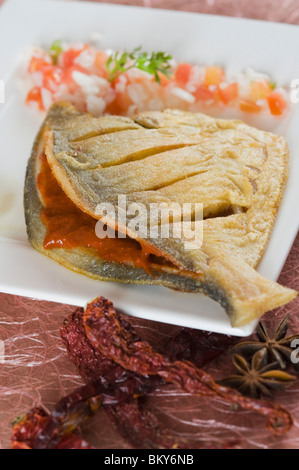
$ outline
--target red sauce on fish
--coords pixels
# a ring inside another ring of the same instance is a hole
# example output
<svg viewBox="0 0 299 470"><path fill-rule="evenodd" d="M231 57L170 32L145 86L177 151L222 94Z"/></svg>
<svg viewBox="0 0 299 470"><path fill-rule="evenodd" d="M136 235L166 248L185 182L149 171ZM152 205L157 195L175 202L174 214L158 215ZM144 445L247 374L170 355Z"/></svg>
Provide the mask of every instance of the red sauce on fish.
<svg viewBox="0 0 299 470"><path fill-rule="evenodd" d="M46 228L46 233L43 245L45 249L61 248L70 249L77 247L92 249L99 257L107 261L120 263L142 268L149 273L151 272L151 264L149 258L150 254L146 252L137 241L130 238L110 238L106 237L102 239L98 238L95 231L95 227L97 220L82 211L68 198L59 185L52 172L44 153L40 158L41 165L39 173L37 177L37 184L44 206L41 212L41 218Z"/></svg>

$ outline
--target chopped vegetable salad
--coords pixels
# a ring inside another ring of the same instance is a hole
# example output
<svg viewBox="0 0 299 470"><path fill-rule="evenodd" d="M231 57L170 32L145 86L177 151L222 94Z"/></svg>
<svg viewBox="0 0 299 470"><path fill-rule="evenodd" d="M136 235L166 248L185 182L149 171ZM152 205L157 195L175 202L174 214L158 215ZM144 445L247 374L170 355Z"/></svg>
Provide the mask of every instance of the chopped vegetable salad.
<svg viewBox="0 0 299 470"><path fill-rule="evenodd" d="M209 112L209 109L230 108L237 109L244 113L260 114L262 113L282 118L287 112L289 105L288 92L283 88L278 88L268 75L256 72L250 68L234 77L227 76L226 70L219 65L200 65L183 62L177 63L169 54L162 52L145 53L138 47L131 52L123 51L104 51L88 44L68 44L55 40L49 50L35 48L31 51L27 66L26 89L26 104L45 112L54 101L69 100L82 111L87 111L96 116L106 113L130 115L145 110L161 110L165 108L175 108L195 112Z"/></svg>

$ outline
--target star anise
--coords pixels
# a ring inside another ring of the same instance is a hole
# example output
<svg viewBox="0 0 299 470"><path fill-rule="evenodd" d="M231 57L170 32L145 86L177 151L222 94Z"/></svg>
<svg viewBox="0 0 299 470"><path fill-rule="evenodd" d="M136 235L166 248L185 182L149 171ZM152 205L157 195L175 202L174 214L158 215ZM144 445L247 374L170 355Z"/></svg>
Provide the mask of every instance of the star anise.
<svg viewBox="0 0 299 470"><path fill-rule="evenodd" d="M243 357L237 354L233 355L233 363L237 370L238 374L230 376L220 381L221 384L238 389L242 394L252 396L250 397L258 398L262 395L269 397L272 397L271 389L275 389L277 390L289 386L295 381L296 377L289 374L284 371L275 369L278 363L267 363L267 351L264 347L262 350L256 352L253 356L250 363Z"/></svg>
<svg viewBox="0 0 299 470"><path fill-rule="evenodd" d="M265 349L267 353L267 358L268 362L277 362L281 369L285 369L288 364L292 365L298 372L299 368L299 363L292 362L291 355L294 350L294 345L292 348L291 345L292 341L296 339L299 345L299 334L286 337L286 335L289 325L289 315L286 315L280 322L276 328L272 336L272 338L263 322L260 322L256 330L256 335L259 341L247 341L241 342L231 347L229 351L239 353L245 356L251 356L256 352Z"/></svg>

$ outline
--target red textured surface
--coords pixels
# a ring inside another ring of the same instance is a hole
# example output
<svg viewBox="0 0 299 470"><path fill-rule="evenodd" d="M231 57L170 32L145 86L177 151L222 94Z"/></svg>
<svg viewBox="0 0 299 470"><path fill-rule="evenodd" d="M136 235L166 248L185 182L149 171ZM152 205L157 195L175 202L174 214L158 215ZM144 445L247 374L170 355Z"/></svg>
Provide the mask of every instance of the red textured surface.
<svg viewBox="0 0 299 470"><path fill-rule="evenodd" d="M0 448L10 448L10 421L18 415L41 403L50 409L56 401L82 383L75 368L67 357L59 336L59 328L64 318L74 309L70 306L39 301L0 293L0 340L5 340L5 362L0 365ZM275 395L275 401L284 405L293 413L295 424L292 430L284 437L274 437L265 429L263 419L250 412L234 412L218 400L210 403L203 399L191 397L170 386L155 391L149 399L147 405L159 415L164 422L192 440L205 441L216 445L224 440L237 438L242 440L241 448L299 448L299 379L292 387ZM214 0L198 1L160 0L130 1L123 0L111 3L142 5L165 8L257 18L299 24L299 2L295 0L260 0L242 1ZM130 447L114 429L105 413L101 410L89 423L85 429L85 437L99 448L113 449ZM158 345L177 332L180 328L132 318L132 322L138 329L142 337ZM296 240L279 279L280 283L299 290L299 235ZM299 298L285 307L269 313L264 318L269 329L288 312L292 315L290 332L299 332ZM230 354L225 354L210 364L206 369L217 378L222 378L233 371Z"/></svg>

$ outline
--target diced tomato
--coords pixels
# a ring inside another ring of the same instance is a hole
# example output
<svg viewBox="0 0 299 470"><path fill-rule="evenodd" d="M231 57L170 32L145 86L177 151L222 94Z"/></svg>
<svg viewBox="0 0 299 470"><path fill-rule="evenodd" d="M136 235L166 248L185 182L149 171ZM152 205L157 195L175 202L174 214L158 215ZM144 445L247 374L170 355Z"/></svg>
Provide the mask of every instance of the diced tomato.
<svg viewBox="0 0 299 470"><path fill-rule="evenodd" d="M190 78L191 71L193 67L191 64L187 63L180 63L177 68L175 73L175 77L174 77L177 83L182 86L185 86L188 82Z"/></svg>
<svg viewBox="0 0 299 470"><path fill-rule="evenodd" d="M115 100L119 109L121 112L125 112L128 110L129 106L133 104L132 100L131 99L127 93L118 93Z"/></svg>
<svg viewBox="0 0 299 470"><path fill-rule="evenodd" d="M115 88L115 87L120 81L120 77L117 77L111 82L111 86Z"/></svg>
<svg viewBox="0 0 299 470"><path fill-rule="evenodd" d="M207 86L205 85L201 85L195 90L194 95L197 100L201 100L206 101L215 99L216 96L217 98L218 92L218 87L214 90L209 90L211 89Z"/></svg>
<svg viewBox="0 0 299 470"><path fill-rule="evenodd" d="M62 65L64 68L68 68L74 65L74 62L77 57L85 50L89 47L86 44L85 46L79 49L70 48L62 53L61 60Z"/></svg>
<svg viewBox="0 0 299 470"><path fill-rule="evenodd" d="M96 53L94 62L94 66L99 69L105 69L106 71L106 63L108 59L108 55L104 52L102 51L100 51Z"/></svg>
<svg viewBox="0 0 299 470"><path fill-rule="evenodd" d="M44 87L51 91L54 91L56 85L60 83L61 79L62 72L60 67L55 66L45 58L41 57L36 57L32 56L28 69L29 73L34 73L39 72L42 74L43 84Z"/></svg>
<svg viewBox="0 0 299 470"><path fill-rule="evenodd" d="M250 88L251 96L254 101L256 101L260 99L265 99L272 91L269 81L264 79L261 79L254 81L250 84Z"/></svg>
<svg viewBox="0 0 299 470"><path fill-rule="evenodd" d="M287 107L287 103L283 96L278 92L272 91L267 97L267 99L270 111L272 115L281 115L286 108Z"/></svg>
<svg viewBox="0 0 299 470"><path fill-rule="evenodd" d="M241 110L245 112L254 113L260 112L262 108L260 107L262 106L257 105L256 102L250 99L249 99L243 98L245 99L240 100L239 105Z"/></svg>
<svg viewBox="0 0 299 470"><path fill-rule="evenodd" d="M44 109L41 91L41 88L39 87L33 87L28 93L26 99L26 104L28 104L31 102L36 102L38 105L39 110L43 111Z"/></svg>
<svg viewBox="0 0 299 470"><path fill-rule="evenodd" d="M219 95L224 104L227 104L234 100L238 97L239 89L238 83L235 82L228 85L224 88L219 88Z"/></svg>
<svg viewBox="0 0 299 470"><path fill-rule="evenodd" d="M33 56L30 61L28 68L28 72L31 73L37 72L42 70L45 67L49 67L51 64L51 62L44 57L39 57Z"/></svg>
<svg viewBox="0 0 299 470"><path fill-rule="evenodd" d="M133 103L129 96L126 92L122 93L117 92L114 101L107 106L106 111L107 112L112 114L125 113L128 111L129 105L130 107Z"/></svg>
<svg viewBox="0 0 299 470"><path fill-rule="evenodd" d="M224 71L221 67L217 66L207 66L205 72L204 84L207 86L212 85L219 85L223 80L225 75Z"/></svg>
<svg viewBox="0 0 299 470"><path fill-rule="evenodd" d="M56 91L57 87L61 82L63 73L61 69L61 68L54 66L48 66L43 69L43 86L49 90L50 91Z"/></svg>

